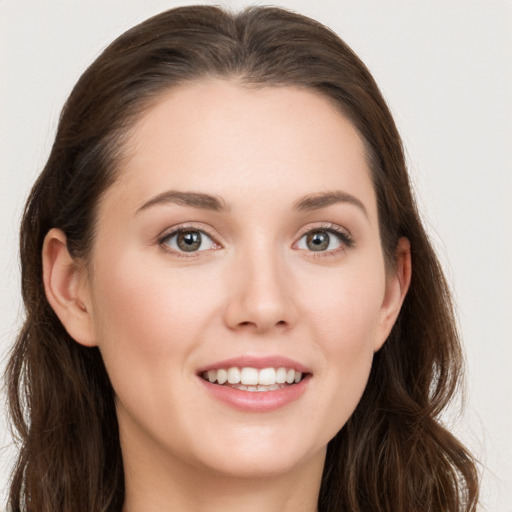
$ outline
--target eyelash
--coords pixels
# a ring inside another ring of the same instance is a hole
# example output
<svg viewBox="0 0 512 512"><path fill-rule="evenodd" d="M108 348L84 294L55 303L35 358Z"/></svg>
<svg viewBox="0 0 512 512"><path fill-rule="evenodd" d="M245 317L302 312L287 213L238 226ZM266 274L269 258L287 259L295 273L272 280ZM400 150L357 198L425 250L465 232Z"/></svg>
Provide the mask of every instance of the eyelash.
<svg viewBox="0 0 512 512"><path fill-rule="evenodd" d="M335 249L326 251L308 251L311 257L317 258L326 257L331 257L336 255L340 252L352 248L355 244L351 234L345 229L330 223L324 223L310 227L301 232L295 245L305 236L314 232L324 232L335 235L339 239L341 246ZM221 247L214 237L209 234L206 230L202 229L195 225L184 224L173 228L172 231L166 233L158 239L158 244L166 251L183 258L189 258L198 257L201 252L205 252L208 250L198 251L191 251L189 254L184 251L177 251L169 247L167 244L170 239L183 231L196 231L209 238L215 246L219 246L214 249L209 250L216 250Z"/></svg>
<svg viewBox="0 0 512 512"><path fill-rule="evenodd" d="M338 248L326 251L308 251L310 257L317 258L323 258L336 256L340 253L354 247L355 243L353 237L346 229L331 223L321 223L313 227L309 227L299 234L298 240L294 245L298 243L302 238L310 233L317 232L324 232L335 235L339 239L341 246Z"/></svg>
<svg viewBox="0 0 512 512"><path fill-rule="evenodd" d="M216 241L215 237L211 236L206 230L200 228L196 225L190 224L184 224L173 228L172 231L166 233L158 239L158 245L162 247L165 251L170 253L178 257L187 258L191 258L198 257L200 253L206 251L195 251L188 253L184 251L177 251L171 248L166 243L173 237L184 231L191 231L198 232L207 237L218 247L214 250L222 246Z"/></svg>

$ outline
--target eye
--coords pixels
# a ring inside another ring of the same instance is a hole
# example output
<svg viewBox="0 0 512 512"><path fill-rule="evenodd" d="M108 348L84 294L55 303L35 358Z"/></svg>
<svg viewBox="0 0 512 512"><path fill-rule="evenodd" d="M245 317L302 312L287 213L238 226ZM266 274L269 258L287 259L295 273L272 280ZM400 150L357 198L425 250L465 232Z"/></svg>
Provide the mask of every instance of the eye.
<svg viewBox="0 0 512 512"><path fill-rule="evenodd" d="M308 251L321 252L335 251L343 247L349 247L352 245L352 241L349 235L332 228L318 228L309 231L302 236L297 243L297 248Z"/></svg>
<svg viewBox="0 0 512 512"><path fill-rule="evenodd" d="M200 230L186 228L188 229L179 229L165 236L160 242L161 244L165 245L175 252L184 252L188 253L204 251L218 248L218 245L207 234Z"/></svg>

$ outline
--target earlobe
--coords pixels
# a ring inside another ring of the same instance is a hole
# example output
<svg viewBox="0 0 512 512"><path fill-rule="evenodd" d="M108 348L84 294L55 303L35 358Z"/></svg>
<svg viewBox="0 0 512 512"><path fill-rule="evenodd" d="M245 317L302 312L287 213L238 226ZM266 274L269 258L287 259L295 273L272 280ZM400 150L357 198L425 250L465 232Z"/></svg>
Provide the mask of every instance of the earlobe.
<svg viewBox="0 0 512 512"><path fill-rule="evenodd" d="M42 254L43 270L43 280L47 299L51 306L70 336L79 343L86 346L96 346L92 318L92 307L89 296L85 272L85 268L70 255L67 247L66 236L61 230L54 228L47 233L44 241Z"/></svg>
<svg viewBox="0 0 512 512"><path fill-rule="evenodd" d="M410 285L412 272L411 260L410 243L407 238L401 237L398 242L396 252L396 263L393 273L387 278L385 295L381 309L381 320L375 346L375 351L379 350L386 340L398 316Z"/></svg>

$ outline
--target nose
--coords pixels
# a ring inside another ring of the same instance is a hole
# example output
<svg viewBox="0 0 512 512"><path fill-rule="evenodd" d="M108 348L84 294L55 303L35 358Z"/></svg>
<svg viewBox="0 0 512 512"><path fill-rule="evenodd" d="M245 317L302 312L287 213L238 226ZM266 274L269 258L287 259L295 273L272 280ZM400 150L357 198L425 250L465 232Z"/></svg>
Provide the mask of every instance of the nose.
<svg viewBox="0 0 512 512"><path fill-rule="evenodd" d="M231 329L251 331L260 334L275 330L287 330L295 325L298 317L295 297L293 293L293 280L290 272L282 258L260 247L259 251L246 252L237 259L230 268L229 288L228 299L225 310L225 323Z"/></svg>

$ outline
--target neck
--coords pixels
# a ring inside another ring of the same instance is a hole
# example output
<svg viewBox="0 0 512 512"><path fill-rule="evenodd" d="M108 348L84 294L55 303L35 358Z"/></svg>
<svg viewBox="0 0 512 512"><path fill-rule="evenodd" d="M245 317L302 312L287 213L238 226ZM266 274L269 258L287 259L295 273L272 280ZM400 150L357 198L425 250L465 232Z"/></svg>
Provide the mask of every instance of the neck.
<svg viewBox="0 0 512 512"><path fill-rule="evenodd" d="M139 460L135 460L125 453L124 459L126 492L123 512L157 511L161 512L176 511L212 512L220 510L224 512L302 512L317 512L317 503L326 451L322 450L304 463L282 474L261 476L247 476L241 477L216 473L206 468L193 467L182 461L164 461L152 458L150 466Z"/></svg>

